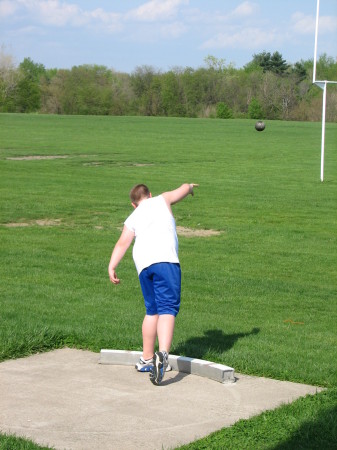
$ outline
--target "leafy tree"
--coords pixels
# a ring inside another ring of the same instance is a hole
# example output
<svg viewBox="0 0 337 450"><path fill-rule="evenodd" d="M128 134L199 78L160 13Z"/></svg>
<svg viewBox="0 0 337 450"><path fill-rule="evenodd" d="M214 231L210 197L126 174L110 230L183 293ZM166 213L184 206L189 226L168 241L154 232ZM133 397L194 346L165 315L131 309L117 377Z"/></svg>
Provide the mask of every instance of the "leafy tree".
<svg viewBox="0 0 337 450"><path fill-rule="evenodd" d="M92 65L83 65L76 67L76 66L72 68L66 86L67 95L72 99L73 114L82 114L86 115L90 114L97 115L105 115L109 114L111 103L111 86L112 76L111 71L104 66Z"/></svg>
<svg viewBox="0 0 337 450"><path fill-rule="evenodd" d="M316 67L317 74L316 79L322 80L337 81L337 60L335 60L331 57L327 56L326 52L325 54L320 55L319 59L317 60Z"/></svg>
<svg viewBox="0 0 337 450"><path fill-rule="evenodd" d="M271 119L280 119L281 105L281 101L279 93L282 78L269 71L264 74L260 88L260 95L259 97L261 101L263 109L265 112L266 118Z"/></svg>
<svg viewBox="0 0 337 450"><path fill-rule="evenodd" d="M148 106L148 114L151 115L157 116L163 115L162 91L162 84L163 82L161 74L154 74L152 78L151 82L146 94L144 94L143 98L145 102Z"/></svg>
<svg viewBox="0 0 337 450"><path fill-rule="evenodd" d="M135 70L131 75L130 81L135 95L135 101L138 108L140 114L145 115L153 115L151 85L154 77L158 74L153 67L145 65L143 66L138 66Z"/></svg>
<svg viewBox="0 0 337 450"><path fill-rule="evenodd" d="M222 58L216 58L215 56L209 55L208 56L204 58L204 63L205 61L207 67L210 69L220 72L224 71L226 67L226 60Z"/></svg>
<svg viewBox="0 0 337 450"><path fill-rule="evenodd" d="M17 86L19 79L18 72L16 67L12 56L6 53L4 47L1 47L0 52L0 111L5 112L16 112L16 98Z"/></svg>
<svg viewBox="0 0 337 450"><path fill-rule="evenodd" d="M131 87L129 74L116 72L112 70L111 72L112 76L110 85L111 91L111 101L110 114L115 115L124 115L131 114L132 112L131 106L134 95Z"/></svg>
<svg viewBox="0 0 337 450"><path fill-rule="evenodd" d="M19 64L20 79L18 83L17 90L18 107L20 112L31 112L38 111L41 105L41 93L39 83L41 76L45 74L45 67L41 64L35 63L29 58L25 58L22 63Z"/></svg>
<svg viewBox="0 0 337 450"><path fill-rule="evenodd" d="M178 75L173 72L174 71L170 71L162 76L162 104L165 115L170 116L185 116L185 110L181 100L179 81Z"/></svg>
<svg viewBox="0 0 337 450"><path fill-rule="evenodd" d="M182 87L182 92L184 108L188 117L196 117L200 107L203 87L203 84L198 74L193 68L187 67L179 76L179 80Z"/></svg>
<svg viewBox="0 0 337 450"><path fill-rule="evenodd" d="M46 70L43 64L36 63L29 58L24 58L23 62L19 64L19 68L23 73L26 77L26 78L31 80L32 81L39 81L40 77L46 73Z"/></svg>
<svg viewBox="0 0 337 450"><path fill-rule="evenodd" d="M262 107L258 101L255 97L253 97L249 105L248 110L249 117L253 119L263 119L264 117L263 111Z"/></svg>

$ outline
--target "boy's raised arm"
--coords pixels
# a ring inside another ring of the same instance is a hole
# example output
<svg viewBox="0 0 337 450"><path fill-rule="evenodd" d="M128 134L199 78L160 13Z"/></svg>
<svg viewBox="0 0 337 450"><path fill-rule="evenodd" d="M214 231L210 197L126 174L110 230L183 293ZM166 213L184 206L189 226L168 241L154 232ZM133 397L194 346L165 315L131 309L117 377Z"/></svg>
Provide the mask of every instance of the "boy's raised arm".
<svg viewBox="0 0 337 450"><path fill-rule="evenodd" d="M162 194L168 206L172 205L178 202L190 194L193 196L194 194L194 187L198 187L200 185L193 183L185 183L180 186L180 187L176 189L171 191L165 192Z"/></svg>

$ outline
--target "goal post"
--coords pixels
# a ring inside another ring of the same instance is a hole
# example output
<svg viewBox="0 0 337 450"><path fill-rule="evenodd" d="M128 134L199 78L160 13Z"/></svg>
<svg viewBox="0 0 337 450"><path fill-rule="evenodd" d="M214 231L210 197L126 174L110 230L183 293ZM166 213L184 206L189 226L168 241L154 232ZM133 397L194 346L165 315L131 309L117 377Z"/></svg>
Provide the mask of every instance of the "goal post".
<svg viewBox="0 0 337 450"><path fill-rule="evenodd" d="M314 84L323 90L322 109L322 126L321 149L321 167L320 178L322 183L324 179L324 161L325 139L325 126L326 106L326 102L327 84L337 84L337 81L319 80L316 79L317 54L318 33L319 27L319 14L320 0L317 0L316 16L315 35L314 55L313 68L313 84Z"/></svg>

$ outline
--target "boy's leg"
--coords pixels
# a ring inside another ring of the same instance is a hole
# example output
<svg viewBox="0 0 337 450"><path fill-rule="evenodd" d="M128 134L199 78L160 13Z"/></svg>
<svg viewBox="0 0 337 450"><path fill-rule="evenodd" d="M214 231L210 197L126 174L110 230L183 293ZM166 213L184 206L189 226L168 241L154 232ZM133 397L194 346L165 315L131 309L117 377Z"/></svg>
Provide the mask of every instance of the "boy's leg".
<svg viewBox="0 0 337 450"><path fill-rule="evenodd" d="M141 272L140 276L147 312L149 315L148 308L150 303L148 298L154 299L156 312L158 314L156 331L159 343L159 351L154 354L153 368L150 373L150 379L152 383L156 385L160 384L165 373L168 367L168 355L172 343L175 324L175 317L179 311L180 303L181 279L180 264L159 263L151 266ZM151 290L148 289L149 283L144 283L145 275L152 280ZM155 336L152 335L152 339L146 342L151 343L151 350L153 350L155 342ZM145 341L143 347L145 353Z"/></svg>
<svg viewBox="0 0 337 450"><path fill-rule="evenodd" d="M154 315L145 315L143 322L142 328L143 344L143 358L146 360L152 358L154 354L154 350L157 334L158 318L158 314Z"/></svg>
<svg viewBox="0 0 337 450"><path fill-rule="evenodd" d="M156 352L154 357L153 368L150 373L150 379L153 384L158 385L161 383L163 377L168 366L168 356L172 341L173 337L175 322L175 316L170 314L163 314L159 316L158 321L157 330L159 345L159 352Z"/></svg>
<svg viewBox="0 0 337 450"><path fill-rule="evenodd" d="M143 358L146 360L152 358L154 354L154 348L156 340L157 332L157 326L158 318L156 302L155 298L155 294L153 286L153 277L151 271L151 265L149 268L145 268L139 275L140 283L144 299L146 311L142 326L143 346Z"/></svg>
<svg viewBox="0 0 337 450"><path fill-rule="evenodd" d="M159 315L157 326L157 332L159 344L159 350L169 353L171 345L173 338L175 323L175 316L168 314Z"/></svg>

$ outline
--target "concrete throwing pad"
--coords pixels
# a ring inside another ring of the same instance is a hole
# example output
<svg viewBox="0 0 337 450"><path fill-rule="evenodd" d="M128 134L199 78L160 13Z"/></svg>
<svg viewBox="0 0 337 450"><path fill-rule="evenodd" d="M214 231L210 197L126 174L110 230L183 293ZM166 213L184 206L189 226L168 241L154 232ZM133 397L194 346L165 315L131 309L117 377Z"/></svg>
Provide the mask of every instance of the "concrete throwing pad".
<svg viewBox="0 0 337 450"><path fill-rule="evenodd" d="M0 431L28 438L39 444L59 449L101 450L138 449L167 449L191 442L223 427L231 425L240 419L244 419L289 402L307 394L314 394L321 389L311 386L237 374L235 383L219 383L204 377L174 371L168 372L160 386L155 386L150 382L148 373L138 373L132 366L98 364L100 354L67 348L20 359L6 361L0 364Z"/></svg>

